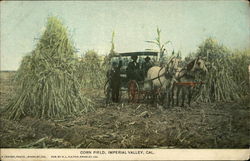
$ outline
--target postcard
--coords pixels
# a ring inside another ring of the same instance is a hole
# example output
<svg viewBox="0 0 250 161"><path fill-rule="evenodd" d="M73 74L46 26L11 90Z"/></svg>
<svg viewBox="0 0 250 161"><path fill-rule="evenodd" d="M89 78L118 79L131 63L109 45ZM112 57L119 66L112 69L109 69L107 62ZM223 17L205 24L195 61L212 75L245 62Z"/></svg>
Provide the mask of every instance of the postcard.
<svg viewBox="0 0 250 161"><path fill-rule="evenodd" d="M249 111L250 107L250 13L249 2L244 0L202 1L168 0L164 1L1 1L1 31L0 114L1 161L15 160L153 160L249 160L250 131Z"/></svg>

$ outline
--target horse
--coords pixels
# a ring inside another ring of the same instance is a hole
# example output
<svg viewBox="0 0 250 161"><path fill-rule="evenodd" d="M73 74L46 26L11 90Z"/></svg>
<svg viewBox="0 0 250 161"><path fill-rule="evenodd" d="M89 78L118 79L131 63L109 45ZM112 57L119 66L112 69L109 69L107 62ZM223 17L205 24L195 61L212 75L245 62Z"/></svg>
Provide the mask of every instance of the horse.
<svg viewBox="0 0 250 161"><path fill-rule="evenodd" d="M170 102L171 90L170 90L172 87L174 82L174 78L175 72L178 68L178 66L180 61L181 60L175 57L172 57L165 67L155 66L152 67L148 70L146 80L145 78L144 85L144 90L152 91L150 93L153 103L155 100L159 100L158 101L162 98L166 97L168 98L168 102Z"/></svg>
<svg viewBox="0 0 250 161"><path fill-rule="evenodd" d="M182 101L181 105L183 108L185 100L186 96L188 97L188 106L190 106L193 93L195 85L197 85L193 82L195 81L195 76L200 73L198 72L205 73L207 72L206 64L205 66L205 61L199 57L195 59L182 68L178 69L175 75L175 79L176 81L174 84L172 91L172 99L173 97L173 96L175 88L177 88L176 97L176 105L179 106L179 94L182 93ZM174 98L172 104L173 106L174 104Z"/></svg>

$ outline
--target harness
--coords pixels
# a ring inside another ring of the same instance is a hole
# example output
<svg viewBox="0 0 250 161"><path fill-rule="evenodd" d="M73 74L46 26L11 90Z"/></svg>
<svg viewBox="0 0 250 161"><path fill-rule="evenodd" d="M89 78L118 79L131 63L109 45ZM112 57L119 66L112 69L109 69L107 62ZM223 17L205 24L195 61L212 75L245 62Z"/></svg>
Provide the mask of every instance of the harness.
<svg viewBox="0 0 250 161"><path fill-rule="evenodd" d="M191 72L193 71L186 69L188 68L183 68L180 72L184 71L184 74L182 76L178 77L178 81L179 80L184 77L186 77L188 79L194 79L195 77L194 73L196 72Z"/></svg>
<svg viewBox="0 0 250 161"><path fill-rule="evenodd" d="M190 69L187 67L183 68L179 71L181 72L185 72L184 73L183 75L178 77L177 80L178 78L178 82L174 82L174 85L183 86L189 86L194 87L199 84L201 85L206 83L205 82L201 82L187 81L180 81L180 79L184 77L185 78L190 80L194 80L195 78L195 72L196 74L197 70L192 71L192 69Z"/></svg>

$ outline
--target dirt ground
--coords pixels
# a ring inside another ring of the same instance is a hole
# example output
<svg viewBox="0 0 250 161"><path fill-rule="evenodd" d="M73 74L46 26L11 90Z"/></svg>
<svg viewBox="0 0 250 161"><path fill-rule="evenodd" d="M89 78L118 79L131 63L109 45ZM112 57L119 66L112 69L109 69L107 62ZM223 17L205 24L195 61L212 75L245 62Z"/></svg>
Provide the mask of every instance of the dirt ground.
<svg viewBox="0 0 250 161"><path fill-rule="evenodd" d="M96 104L96 111L85 114L79 114L77 117L69 116L61 120L45 120L28 117L26 117L18 121L7 120L2 111L1 113L0 130L1 148L11 147L20 148L249 148L250 142L250 106L246 99L235 102L206 104L194 102L191 107L173 107L165 109L159 106L146 103L137 103L131 104L124 100L120 103L114 103L107 106L104 104L105 100L102 89L98 90L93 90L89 91L88 95L93 98ZM14 73L7 72L1 72L0 107L1 111L8 102L13 86L10 80Z"/></svg>

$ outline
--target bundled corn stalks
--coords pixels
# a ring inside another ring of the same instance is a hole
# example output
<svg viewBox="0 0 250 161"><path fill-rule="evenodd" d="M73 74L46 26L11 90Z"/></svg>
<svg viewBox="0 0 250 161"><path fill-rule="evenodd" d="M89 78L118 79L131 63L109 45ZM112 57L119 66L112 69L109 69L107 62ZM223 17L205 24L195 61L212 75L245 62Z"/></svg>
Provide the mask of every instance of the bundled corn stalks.
<svg viewBox="0 0 250 161"><path fill-rule="evenodd" d="M105 82L106 74L106 69L104 64L102 64L102 62L100 58L95 51L91 50L88 50L85 55L79 63L78 70L78 76L79 80L84 88L103 88Z"/></svg>
<svg viewBox="0 0 250 161"><path fill-rule="evenodd" d="M237 67L241 66L241 64L235 64L230 57L231 54L229 50L228 50L223 46L218 44L215 40L211 39L207 39L199 48L199 50L196 54L196 56L200 56L206 59L208 71L205 76L199 78L197 79L205 81L205 85L202 86L197 98L198 101L210 102L221 101L230 101L238 98L242 96L241 85L241 84L233 79L242 73L235 73L234 70ZM246 80L241 80L244 81Z"/></svg>
<svg viewBox="0 0 250 161"><path fill-rule="evenodd" d="M24 57L21 65L17 72L16 78L17 90L11 101L6 108L7 116L11 119L18 119L23 116L27 115L42 118L62 118L68 115L72 115L91 110L93 108L91 100L84 96L80 92L80 84L76 76L76 67L77 69L76 60L74 54L74 49L69 39L68 38L66 29L58 19L54 17L48 19L47 27L39 41L34 51L32 51L31 55Z"/></svg>
<svg viewBox="0 0 250 161"><path fill-rule="evenodd" d="M116 55L115 48L114 40L115 32L112 32L111 47L109 54L105 56L103 60L101 60L97 53L93 50L88 50L85 54L81 61L79 62L78 69L78 77L84 89L85 88L103 88L105 84L107 77L106 79L106 74L109 69L111 65L111 60L114 55Z"/></svg>
<svg viewBox="0 0 250 161"><path fill-rule="evenodd" d="M250 89L250 81L249 76L250 76L248 71L248 67L250 64L250 50L248 49L249 50L239 51L235 51L230 57L230 58L232 62L232 67L233 79L237 84L239 89L243 95L249 95Z"/></svg>

